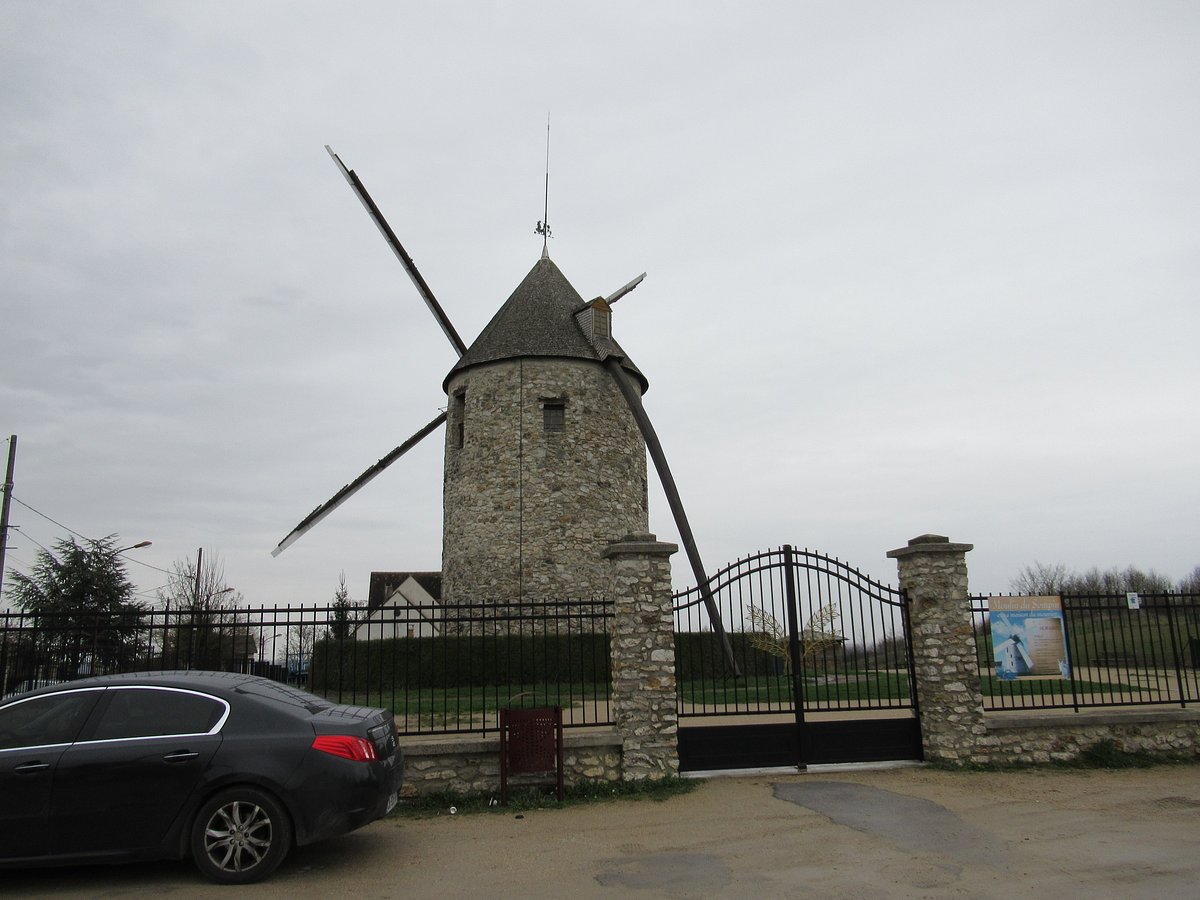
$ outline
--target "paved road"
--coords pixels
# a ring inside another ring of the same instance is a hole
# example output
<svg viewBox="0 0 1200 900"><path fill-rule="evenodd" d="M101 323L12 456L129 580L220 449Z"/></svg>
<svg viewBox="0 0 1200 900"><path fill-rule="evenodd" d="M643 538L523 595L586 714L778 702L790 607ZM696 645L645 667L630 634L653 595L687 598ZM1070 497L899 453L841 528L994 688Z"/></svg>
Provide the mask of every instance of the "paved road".
<svg viewBox="0 0 1200 900"><path fill-rule="evenodd" d="M557 810L382 821L352 835L296 852L268 883L231 891L207 885L185 863L0 873L0 895L34 897L285 897L694 898L1012 898L1194 898L1200 895L1200 765L1117 772L950 773L920 768L870 772L831 772L716 779L688 795L662 802L622 801Z"/></svg>

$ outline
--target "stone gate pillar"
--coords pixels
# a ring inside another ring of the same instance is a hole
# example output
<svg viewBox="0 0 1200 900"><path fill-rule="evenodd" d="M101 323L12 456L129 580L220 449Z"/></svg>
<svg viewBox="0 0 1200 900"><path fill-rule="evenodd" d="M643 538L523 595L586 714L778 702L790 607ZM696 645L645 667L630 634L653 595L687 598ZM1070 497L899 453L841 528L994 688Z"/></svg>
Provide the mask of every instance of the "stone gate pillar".
<svg viewBox="0 0 1200 900"><path fill-rule="evenodd" d="M659 542L652 533L631 534L610 544L602 553L610 562L609 593L614 605L611 636L613 718L623 745L623 780L660 779L678 774L676 691L670 556L679 550L676 544Z"/></svg>
<svg viewBox="0 0 1200 900"><path fill-rule="evenodd" d="M907 546L886 553L897 561L900 587L907 592L909 602L916 686L925 759L953 764L987 761L979 751L986 734L968 591L968 579L965 554L974 548L972 544L952 543L945 536L926 534L910 540Z"/></svg>

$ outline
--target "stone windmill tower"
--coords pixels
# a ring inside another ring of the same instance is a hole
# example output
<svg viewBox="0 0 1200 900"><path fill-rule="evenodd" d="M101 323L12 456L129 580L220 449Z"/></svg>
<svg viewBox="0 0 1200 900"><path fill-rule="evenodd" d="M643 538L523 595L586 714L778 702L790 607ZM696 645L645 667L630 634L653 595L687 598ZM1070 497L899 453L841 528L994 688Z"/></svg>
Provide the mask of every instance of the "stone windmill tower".
<svg viewBox="0 0 1200 900"><path fill-rule="evenodd" d="M276 556L440 425L447 424L445 464L442 603L450 605L475 601L509 604L538 599L577 599L603 595L608 585L600 554L609 541L648 530L646 454L653 460L711 621L732 664L732 656L683 506L658 438L640 400L649 383L612 337L612 305L641 282L643 275L608 296L585 302L545 253L469 348L465 344L356 174L326 146L460 357L443 382L449 400L447 409L303 519L272 552ZM549 237L549 229L539 222L538 232Z"/></svg>
<svg viewBox="0 0 1200 900"><path fill-rule="evenodd" d="M648 381L611 337L611 306L603 297L586 303L545 253L446 377L443 385L449 400L444 462L443 601L483 600L505 602L600 596L606 591L607 571L600 554L607 543L625 534L648 531L646 446L636 421L603 361L613 355L643 394Z"/></svg>

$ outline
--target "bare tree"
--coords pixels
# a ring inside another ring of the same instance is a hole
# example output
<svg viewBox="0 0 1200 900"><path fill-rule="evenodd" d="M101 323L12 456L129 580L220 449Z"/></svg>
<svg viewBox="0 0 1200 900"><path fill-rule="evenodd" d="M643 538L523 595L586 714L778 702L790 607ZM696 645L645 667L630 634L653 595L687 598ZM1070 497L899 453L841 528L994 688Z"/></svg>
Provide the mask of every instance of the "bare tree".
<svg viewBox="0 0 1200 900"><path fill-rule="evenodd" d="M290 679L300 681L306 681L310 670L318 626L314 624L301 624L290 625L286 631L285 646L285 664Z"/></svg>
<svg viewBox="0 0 1200 900"><path fill-rule="evenodd" d="M158 599L166 612L161 648L164 666L226 670L246 670L257 652L257 636L248 624L241 593L226 584L222 562L216 554L205 558L200 554L196 561L176 560L166 586L158 590Z"/></svg>
<svg viewBox="0 0 1200 900"><path fill-rule="evenodd" d="M1082 573L1069 571L1062 563L1047 565L1036 561L1032 565L1024 567L1010 585L1016 593L1036 595L1097 594L1118 595L1133 591L1150 594L1170 592L1173 586L1169 578L1153 570L1144 571L1132 565L1125 568L1115 567L1102 571L1096 566ZM1200 566L1192 573L1200 583Z"/></svg>
<svg viewBox="0 0 1200 900"><path fill-rule="evenodd" d="M1144 571L1132 566L1122 569L1116 567L1102 572L1094 567L1078 578L1078 584L1072 585L1070 591L1076 593L1088 593L1121 594L1132 591L1143 593L1164 593L1172 590L1173 584L1167 577L1152 570Z"/></svg>
<svg viewBox="0 0 1200 900"><path fill-rule="evenodd" d="M1200 594L1200 566L1197 566L1189 575L1184 577L1178 584L1179 593Z"/></svg>
<svg viewBox="0 0 1200 900"><path fill-rule="evenodd" d="M752 605L748 608L752 630L747 637L751 646L784 660L786 673L791 674L790 643L786 629L774 616L761 607ZM810 657L829 648L838 646L842 640L832 628L839 614L838 610L831 604L815 610L807 625L800 630L799 637L801 644L801 664Z"/></svg>
<svg viewBox="0 0 1200 900"><path fill-rule="evenodd" d="M1049 565L1036 561L1031 565L1026 565L1010 583L1012 590L1019 594L1038 595L1058 595L1064 592L1064 588L1071 576L1064 564L1060 563Z"/></svg>

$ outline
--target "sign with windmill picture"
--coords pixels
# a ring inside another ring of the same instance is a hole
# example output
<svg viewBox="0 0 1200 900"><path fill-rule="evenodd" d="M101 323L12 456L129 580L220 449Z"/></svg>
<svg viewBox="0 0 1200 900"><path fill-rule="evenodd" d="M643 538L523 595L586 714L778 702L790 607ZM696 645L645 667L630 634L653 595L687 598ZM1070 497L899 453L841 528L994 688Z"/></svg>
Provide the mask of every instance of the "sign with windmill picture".
<svg viewBox="0 0 1200 900"><path fill-rule="evenodd" d="M989 597L990 624L996 678L1008 680L1025 677L1050 676L1069 677L1061 597L1056 596L1020 596L1016 597Z"/></svg>

